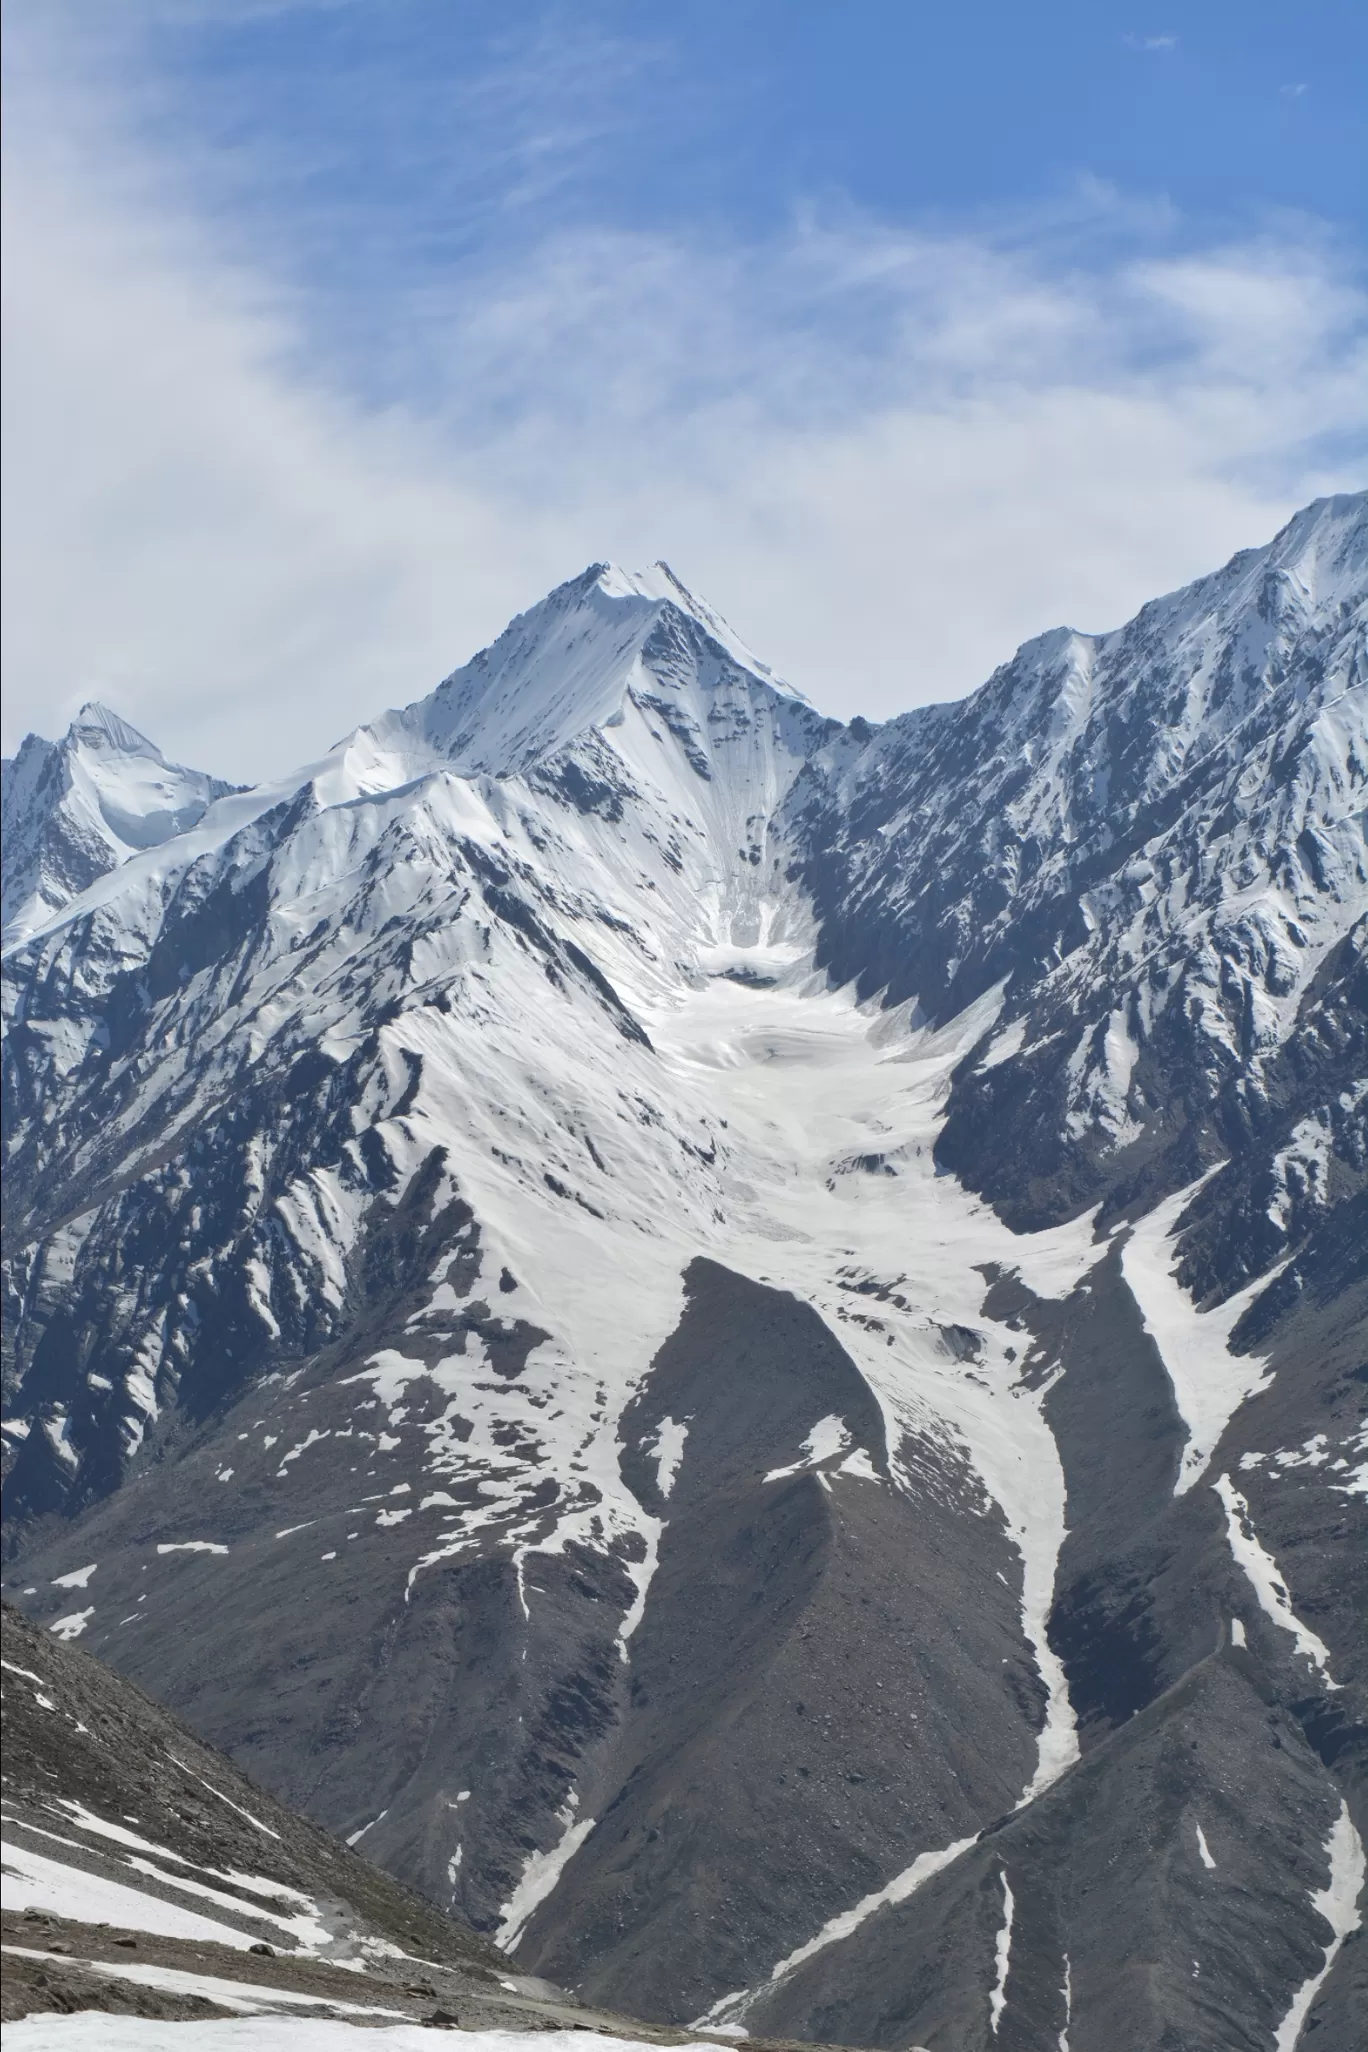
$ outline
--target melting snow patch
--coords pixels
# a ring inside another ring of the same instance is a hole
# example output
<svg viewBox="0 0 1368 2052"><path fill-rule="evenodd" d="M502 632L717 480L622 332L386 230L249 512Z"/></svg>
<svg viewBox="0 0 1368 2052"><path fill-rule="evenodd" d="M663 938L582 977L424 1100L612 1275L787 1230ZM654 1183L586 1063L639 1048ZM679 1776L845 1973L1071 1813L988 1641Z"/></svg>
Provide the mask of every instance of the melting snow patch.
<svg viewBox="0 0 1368 2052"><path fill-rule="evenodd" d="M260 1983L240 1982L163 1966L105 1961L99 1963L100 1978L111 1978L172 1993L201 1996L243 2016L263 2016L281 2008L323 2008L361 2017L407 2020L408 2012L353 2003L337 1998L281 1989ZM269 2046L285 2044L285 2034L268 2038L236 2029L226 2043L240 2047L258 2046L265 2052ZM4 1950L25 1957L60 1962L60 1956L24 1947L8 1946ZM311 2041L286 2025L289 2046L304 2048ZM144 2052L148 2039L130 2040L126 2042ZM68 2021L80 2023L97 2013L79 2013ZM65 2033L58 2042L64 2049L76 2042ZM159 2041L179 2047L187 2041L183 2037ZM172 2024L168 2029L185 2031L186 2025ZM106 2038L98 2041L102 2047L113 2042ZM119 2023L143 2020L118 2018Z"/></svg>
<svg viewBox="0 0 1368 2052"><path fill-rule="evenodd" d="M1001 1870L1004 1916L996 1939L995 1952L996 1975L995 1984L990 1994L990 2026L993 2035L997 2037L1006 2002L1006 1988L1010 1965L1011 1944L1014 1914L1014 1899L1005 1868Z"/></svg>
<svg viewBox="0 0 1368 2052"><path fill-rule="evenodd" d="M98 1562L89 1565L52 1579L52 1586L65 1589L86 1589L91 1578L97 1570Z"/></svg>
<svg viewBox="0 0 1368 2052"><path fill-rule="evenodd" d="M366 1824L360 1827L346 1838L346 1842L349 1847L354 1847L365 1834L386 1817L388 1813L388 1806Z"/></svg>
<svg viewBox="0 0 1368 2052"><path fill-rule="evenodd" d="M1342 1944L1359 1928L1358 1900L1368 1871L1364 1847L1345 1803L1324 1847L1331 1863L1328 1887L1312 1896L1313 1906L1330 1926L1332 1936L1319 1971L1302 1984L1276 2033L1275 2052L1294 2052L1312 2002L1329 1973Z"/></svg>
<svg viewBox="0 0 1368 2052"><path fill-rule="evenodd" d="M254 1904L244 1904L237 1898L187 1876L170 1875L137 1854L125 1862L129 1868L153 1880L186 1892L211 1903L222 1910L274 1925L295 1938L300 1945L309 1949L325 1948L329 1943L331 1934L316 1913L290 1917Z"/></svg>
<svg viewBox="0 0 1368 2052"><path fill-rule="evenodd" d="M1299 1650L1320 1672L1327 1689L1339 1688L1330 1673L1330 1652L1322 1640L1296 1616L1274 1558L1263 1549L1255 1534L1245 1498L1232 1486L1228 1475L1223 1474L1213 1486L1226 1509L1228 1538L1234 1557L1247 1576L1261 1607L1274 1622L1293 1635Z"/></svg>
<svg viewBox="0 0 1368 2052"><path fill-rule="evenodd" d="M559 1817L565 1828L559 1843L548 1852L533 1852L513 1893L500 1912L501 1921L496 1933L496 1942L510 1955L516 1949L533 1914L555 1889L566 1866L594 1827L594 1820L589 1818L576 1823L573 1818L578 1805L578 1794L573 1790Z"/></svg>
<svg viewBox="0 0 1368 2052"><path fill-rule="evenodd" d="M57 1807L66 1812L77 1826L93 1834L140 1852L151 1853L182 1865L194 1864L183 1857L126 1829L123 1825L107 1821L74 1799L58 1798Z"/></svg>
<svg viewBox="0 0 1368 2052"><path fill-rule="evenodd" d="M1229 1353L1228 1338L1245 1310L1282 1270L1270 1271L1215 1309L1200 1313L1173 1273L1175 1254L1172 1238L1177 1222L1207 1177L1200 1178L1161 1204L1134 1227L1121 1253L1124 1276L1161 1358L1189 1435L1174 1493L1185 1494L1204 1472L1224 1429L1238 1408L1272 1381L1271 1372L1261 1360Z"/></svg>
<svg viewBox="0 0 1368 2052"><path fill-rule="evenodd" d="M226 1544L198 1540L193 1541L166 1543L158 1543L156 1550L159 1556L185 1552L227 1555L230 1551Z"/></svg>
<svg viewBox="0 0 1368 2052"><path fill-rule="evenodd" d="M1199 1822L1196 1826L1196 1836L1198 1852L1204 1867L1210 1870L1215 1868L1217 1863L1211 1853L1202 1827Z"/></svg>
<svg viewBox="0 0 1368 2052"><path fill-rule="evenodd" d="M253 1941L253 1935L152 1895L46 1857L6 1839L3 1849L5 1871L0 1889L4 1909L20 1910L31 1907L84 1923L106 1923L163 1936L217 1941L245 1951ZM6 2025L7 2040L13 2026Z"/></svg>
<svg viewBox="0 0 1368 2052"><path fill-rule="evenodd" d="M47 1629L64 1641L73 1640L81 1635L95 1613L95 1606L92 1605L83 1610L70 1613L52 1622Z"/></svg>
<svg viewBox="0 0 1368 2052"><path fill-rule="evenodd" d="M806 1471L819 1462L843 1453L850 1446L850 1435L842 1418L832 1415L819 1420L802 1444L803 1458L792 1464L772 1470L763 1477L763 1482L768 1483Z"/></svg>
<svg viewBox="0 0 1368 2052"><path fill-rule="evenodd" d="M661 1420L653 1447L657 1465L657 1486L662 1497L667 1499L672 1491L682 1458L688 1431L688 1421L677 1423L669 1415Z"/></svg>
<svg viewBox="0 0 1368 2052"><path fill-rule="evenodd" d="M192 2037L196 2052L364 2052L372 2040L345 2017L256 2014L187 2024L86 2012L68 2016L30 2016L6 2027L7 2049L12 2031L15 2052L184 2052ZM586 2052L595 2043L608 2052L657 2052L659 2047L579 2029L541 2032L471 2031L461 2033L466 2052ZM452 2043L448 2029L411 2023L384 2024L388 2052L441 2052ZM337 2003L349 2015L380 2018L393 2013ZM212 1980L206 1976L203 1992L218 2000ZM277 1992L262 1987L263 2007Z"/></svg>

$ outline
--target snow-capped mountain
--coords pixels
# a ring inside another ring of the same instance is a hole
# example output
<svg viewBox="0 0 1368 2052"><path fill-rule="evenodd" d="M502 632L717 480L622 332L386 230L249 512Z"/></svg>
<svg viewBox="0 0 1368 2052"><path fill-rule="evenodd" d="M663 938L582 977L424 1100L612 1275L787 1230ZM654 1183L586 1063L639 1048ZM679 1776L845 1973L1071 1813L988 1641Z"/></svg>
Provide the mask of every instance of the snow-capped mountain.
<svg viewBox="0 0 1368 2052"><path fill-rule="evenodd" d="M1365 1493L1356 1445L1364 1324L1367 499L1314 505L1273 541L1104 637L1044 636L969 698L875 727L824 720L665 571L587 570L425 699L364 726L292 779L224 796L45 916L6 956L9 1542L30 1610L62 1617L265 1782L555 1978L629 2010L872 2045L1119 2044L1284 2042L1298 2002L1331 2044L1352 2045L1362 1796L1363 1593L1349 1531ZM98 1566L76 1611L54 1589L77 1553Z"/></svg>
<svg viewBox="0 0 1368 2052"><path fill-rule="evenodd" d="M234 788L227 783L168 762L152 743L109 709L94 702L84 705L61 741L52 743L28 734L16 757L3 764L3 923L6 946L20 939L135 852L167 842L197 822L212 801Z"/></svg>

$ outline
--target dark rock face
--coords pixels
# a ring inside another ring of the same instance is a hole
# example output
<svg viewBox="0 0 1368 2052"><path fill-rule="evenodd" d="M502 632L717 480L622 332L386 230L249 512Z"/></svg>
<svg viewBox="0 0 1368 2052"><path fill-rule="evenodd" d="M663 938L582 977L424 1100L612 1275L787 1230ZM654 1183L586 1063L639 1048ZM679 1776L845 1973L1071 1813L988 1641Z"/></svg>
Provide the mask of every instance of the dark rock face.
<svg viewBox="0 0 1368 2052"><path fill-rule="evenodd" d="M274 1792L546 1975L642 2015L892 2047L1271 2045L1301 2004L1318 2045L1360 2042L1364 1980L1354 1918L1366 1800L1363 1404L1368 1384L1368 861L1363 848L1368 500L1340 499L1108 637L1043 636L963 703L841 729L779 683L660 566L636 579L599 566L549 597L430 697L351 736L304 780L247 794L187 785L184 818L146 795L186 778L115 722L6 766L6 844L46 907L5 954L6 1588L163 1702Z"/></svg>

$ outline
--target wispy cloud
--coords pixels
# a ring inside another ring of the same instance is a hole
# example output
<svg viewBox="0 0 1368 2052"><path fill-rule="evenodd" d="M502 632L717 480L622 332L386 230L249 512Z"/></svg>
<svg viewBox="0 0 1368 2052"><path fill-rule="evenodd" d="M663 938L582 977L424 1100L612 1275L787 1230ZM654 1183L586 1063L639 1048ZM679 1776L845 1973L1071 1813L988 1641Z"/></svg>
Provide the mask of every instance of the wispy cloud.
<svg viewBox="0 0 1368 2052"><path fill-rule="evenodd" d="M1151 52L1171 52L1179 46L1178 35L1169 31L1149 35L1130 33L1125 34L1122 39L1127 48Z"/></svg>
<svg viewBox="0 0 1368 2052"><path fill-rule="evenodd" d="M151 162L94 114L57 123L62 149L11 124L5 245L10 284L4 452L9 482L8 746L27 724L52 732L90 691L106 694L184 758L246 776L304 758L357 719L418 694L551 584L600 556L671 559L772 661L833 710L876 714L969 689L1023 637L1058 621L1107 627L1149 596L1263 537L1303 498L1353 482L1349 436L1363 425L1365 300L1341 253L1306 221L1275 223L1260 241L1194 249L1173 219L1088 187L1065 209L931 234L828 207L751 240L617 229L570 215L381 301L399 371L381 402L329 340L319 303L175 195L176 163ZM524 138L541 132L536 89L514 79L479 89L529 97Z"/></svg>

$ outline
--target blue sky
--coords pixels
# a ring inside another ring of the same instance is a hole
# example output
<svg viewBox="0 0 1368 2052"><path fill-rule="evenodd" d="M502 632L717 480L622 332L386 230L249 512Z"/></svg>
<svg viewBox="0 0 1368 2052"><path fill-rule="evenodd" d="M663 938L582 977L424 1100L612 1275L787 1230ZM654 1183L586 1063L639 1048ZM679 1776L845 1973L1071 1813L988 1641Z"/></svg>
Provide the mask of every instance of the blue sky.
<svg viewBox="0 0 1368 2052"><path fill-rule="evenodd" d="M415 696L551 584L596 557L667 558L822 705L875 715L970 688L1023 637L1057 623L1109 627L1147 596L1262 538L1304 497L1363 478L1366 11L1346 6L891 5L887 0L686 0L664 9L607 0L557 7L436 0L215 4L210 0L13 0L7 38L7 749L26 724L53 732L85 694L105 694L180 754L244 776L281 768L381 706Z"/></svg>

